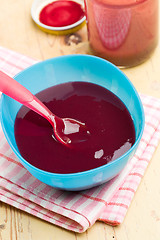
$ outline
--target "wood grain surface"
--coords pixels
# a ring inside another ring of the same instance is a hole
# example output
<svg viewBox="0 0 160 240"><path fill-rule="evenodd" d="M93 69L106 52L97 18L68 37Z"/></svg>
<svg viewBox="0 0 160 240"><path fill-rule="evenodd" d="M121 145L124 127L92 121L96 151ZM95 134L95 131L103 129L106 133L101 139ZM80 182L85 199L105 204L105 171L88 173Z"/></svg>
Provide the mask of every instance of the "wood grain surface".
<svg viewBox="0 0 160 240"><path fill-rule="evenodd" d="M138 240L142 239L149 240L160 240L160 145L156 151L150 164L149 165L130 207L123 223L117 227L112 227L100 222L96 222L94 226L82 234L77 234L63 229L39 219L3 203L0 203L0 240L43 240L41 239L50 240L98 240ZM85 54L91 52L87 38L87 31L86 26L74 34L63 36L56 36L45 33L38 29L31 18L30 11L33 0L0 0L0 45L13 50L37 59L41 60L61 55L79 53ZM151 58L143 64L137 67L123 70L133 83L139 92L160 98L160 47L159 45Z"/></svg>

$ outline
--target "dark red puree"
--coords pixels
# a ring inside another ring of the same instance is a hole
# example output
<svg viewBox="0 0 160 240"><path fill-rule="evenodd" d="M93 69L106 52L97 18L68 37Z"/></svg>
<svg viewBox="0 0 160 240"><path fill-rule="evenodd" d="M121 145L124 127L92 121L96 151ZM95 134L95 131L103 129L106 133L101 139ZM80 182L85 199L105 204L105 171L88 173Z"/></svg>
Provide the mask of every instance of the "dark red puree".
<svg viewBox="0 0 160 240"><path fill-rule="evenodd" d="M84 12L81 6L81 5L76 2L72 1L58 0L60 1L55 1L49 4L42 9L40 13L39 18L40 22L48 26L57 27L62 27L70 25L78 21L84 17Z"/></svg>
<svg viewBox="0 0 160 240"><path fill-rule="evenodd" d="M85 123L91 134L90 138L84 143L80 143L82 146L78 144L77 148L69 148L54 140L52 136L53 132L51 125L48 121L24 106L22 106L17 115L15 122L15 136L18 148L22 156L30 163L39 168L50 172L59 173L73 173L87 170L95 168L105 164L119 157L132 147L135 141L135 131L132 119L127 109L120 99L116 97L113 93L98 85L84 82L71 82L54 86L44 90L36 95L51 111L60 117L70 117Z"/></svg>

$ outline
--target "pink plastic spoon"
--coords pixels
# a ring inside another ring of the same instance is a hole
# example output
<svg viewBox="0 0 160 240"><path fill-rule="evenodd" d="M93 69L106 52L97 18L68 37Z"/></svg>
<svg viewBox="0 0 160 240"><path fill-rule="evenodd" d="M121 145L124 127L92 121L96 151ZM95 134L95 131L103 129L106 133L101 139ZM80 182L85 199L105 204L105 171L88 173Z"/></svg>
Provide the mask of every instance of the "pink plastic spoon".
<svg viewBox="0 0 160 240"><path fill-rule="evenodd" d="M60 118L52 113L42 102L27 89L15 80L4 73L0 71L0 91L17 101L31 109L36 112L49 121L53 128L54 134L54 138L63 144L67 146L73 146L73 145L87 140L88 139L90 134L86 127L85 123L82 123L74 119L68 118Z"/></svg>

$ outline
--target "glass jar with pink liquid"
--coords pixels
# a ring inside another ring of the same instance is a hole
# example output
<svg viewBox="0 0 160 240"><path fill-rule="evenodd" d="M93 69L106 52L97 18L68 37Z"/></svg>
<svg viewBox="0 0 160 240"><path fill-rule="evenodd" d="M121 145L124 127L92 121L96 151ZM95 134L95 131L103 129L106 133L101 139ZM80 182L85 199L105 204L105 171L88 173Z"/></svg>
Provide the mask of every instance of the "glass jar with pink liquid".
<svg viewBox="0 0 160 240"><path fill-rule="evenodd" d="M87 22L88 32L88 36L91 48L94 54L110 61L116 65L120 67L128 67L135 66L143 62L150 57L152 53L156 47L158 42L158 0L85 0Z"/></svg>

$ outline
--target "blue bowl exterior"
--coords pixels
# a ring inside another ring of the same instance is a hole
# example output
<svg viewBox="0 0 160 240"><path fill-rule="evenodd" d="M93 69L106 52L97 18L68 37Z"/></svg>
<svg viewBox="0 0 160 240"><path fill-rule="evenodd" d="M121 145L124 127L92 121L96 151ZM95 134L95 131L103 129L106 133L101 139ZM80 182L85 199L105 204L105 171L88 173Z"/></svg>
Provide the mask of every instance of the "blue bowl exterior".
<svg viewBox="0 0 160 240"><path fill-rule="evenodd" d="M68 55L47 60L36 64L26 69L14 77L15 79L27 88L34 94L44 89L57 84L72 81L84 81L98 84L108 89L118 96L124 103L127 107L133 119L136 132L136 142L128 152L116 160L98 168L80 173L70 174L56 174L43 171L29 164L20 154L16 144L14 133L14 124L17 113L22 105L2 93L1 102L1 121L3 130L8 142L20 161L29 172L38 179L43 182L54 187L67 190L76 190L74 191L90 188L103 183L115 177L124 167L134 154L141 139L144 127L144 113L142 104L138 94L131 82L128 79L116 66L107 61L97 57L86 55Z"/></svg>

